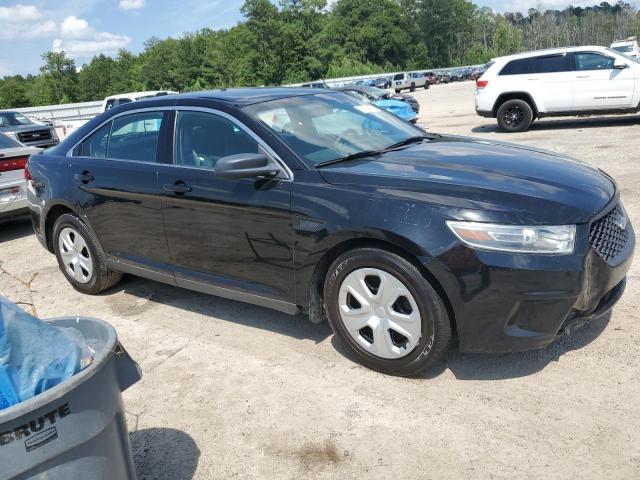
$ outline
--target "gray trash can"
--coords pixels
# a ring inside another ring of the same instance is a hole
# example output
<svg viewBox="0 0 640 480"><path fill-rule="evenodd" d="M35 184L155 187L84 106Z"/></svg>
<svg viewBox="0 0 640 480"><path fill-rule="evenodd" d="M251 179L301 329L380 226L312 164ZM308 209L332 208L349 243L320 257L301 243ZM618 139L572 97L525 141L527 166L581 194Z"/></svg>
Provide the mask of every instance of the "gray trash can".
<svg viewBox="0 0 640 480"><path fill-rule="evenodd" d="M96 353L92 364L65 382L24 402L0 411L0 480L42 479L57 480L89 479L94 480L135 480L136 476L130 445L121 392L142 378L140 369L118 342L115 329L104 321L87 318L62 318L49 320L55 326L75 328L82 333Z"/></svg>

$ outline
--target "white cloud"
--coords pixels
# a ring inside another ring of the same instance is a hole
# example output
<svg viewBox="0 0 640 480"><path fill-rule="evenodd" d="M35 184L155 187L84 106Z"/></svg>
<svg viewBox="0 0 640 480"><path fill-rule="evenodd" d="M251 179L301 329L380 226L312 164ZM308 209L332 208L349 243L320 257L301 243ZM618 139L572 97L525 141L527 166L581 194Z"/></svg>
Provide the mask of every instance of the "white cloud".
<svg viewBox="0 0 640 480"><path fill-rule="evenodd" d="M119 3L119 8L123 10L130 10L139 9L143 8L145 4L145 0L120 0Z"/></svg>
<svg viewBox="0 0 640 480"><path fill-rule="evenodd" d="M120 49L125 47L131 42L131 38L125 35L121 35L104 32L97 32L90 26L86 20L73 16L69 16L62 23L60 29L60 37L53 40L52 50L57 52L64 51L72 57L78 57L89 56L101 53L115 53Z"/></svg>
<svg viewBox="0 0 640 480"><path fill-rule="evenodd" d="M0 78L7 76L13 75L13 71L12 70L9 66L4 60L0 60Z"/></svg>
<svg viewBox="0 0 640 480"><path fill-rule="evenodd" d="M19 4L9 7L0 7L0 39L10 39L13 41L26 40L48 36L54 33L56 29L56 24L51 20L44 19L42 14L36 6Z"/></svg>

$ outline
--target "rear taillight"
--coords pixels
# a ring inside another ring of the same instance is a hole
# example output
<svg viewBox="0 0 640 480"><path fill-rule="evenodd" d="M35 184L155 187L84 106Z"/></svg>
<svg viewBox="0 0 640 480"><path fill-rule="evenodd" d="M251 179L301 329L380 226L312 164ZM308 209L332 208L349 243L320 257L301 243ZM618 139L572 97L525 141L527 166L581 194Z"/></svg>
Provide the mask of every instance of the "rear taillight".
<svg viewBox="0 0 640 480"><path fill-rule="evenodd" d="M24 169L27 164L28 159L27 155L23 157L17 157L6 159L0 158L0 172L4 172L17 170Z"/></svg>
<svg viewBox="0 0 640 480"><path fill-rule="evenodd" d="M486 88L489 82L490 81L484 80L477 80L476 83L476 87L479 89Z"/></svg>
<svg viewBox="0 0 640 480"><path fill-rule="evenodd" d="M24 179L27 181L31 181L32 179L32 177L28 167L28 162L24 167Z"/></svg>

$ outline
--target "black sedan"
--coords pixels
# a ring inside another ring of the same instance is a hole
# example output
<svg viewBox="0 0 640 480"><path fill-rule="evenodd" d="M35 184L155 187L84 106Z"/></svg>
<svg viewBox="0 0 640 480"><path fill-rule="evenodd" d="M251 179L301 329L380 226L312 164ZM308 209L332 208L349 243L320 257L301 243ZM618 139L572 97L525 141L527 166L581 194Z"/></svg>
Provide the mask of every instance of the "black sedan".
<svg viewBox="0 0 640 480"><path fill-rule="evenodd" d="M462 351L501 352L539 348L553 341L560 330L607 312L622 295L635 244L634 232L621 202L617 186L611 177L581 162L526 147L460 137L430 134L353 96L329 90L276 88L215 91L159 98L116 107L90 121L61 144L29 159L29 201L36 233L43 245L57 256L58 265L74 289L93 295L115 286L124 272L293 314L305 312L314 323L327 317L334 331L362 363L381 372L410 376L437 363L456 335Z"/></svg>

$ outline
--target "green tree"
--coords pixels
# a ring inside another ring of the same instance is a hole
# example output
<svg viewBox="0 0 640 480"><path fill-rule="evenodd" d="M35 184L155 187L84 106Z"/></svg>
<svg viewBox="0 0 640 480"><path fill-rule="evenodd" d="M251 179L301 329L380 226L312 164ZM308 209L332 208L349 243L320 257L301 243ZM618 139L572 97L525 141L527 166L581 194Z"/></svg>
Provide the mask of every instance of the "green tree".
<svg viewBox="0 0 640 480"><path fill-rule="evenodd" d="M78 74L76 68L74 60L67 57L65 51L57 52L49 51L41 56L45 63L40 69L42 79L44 88L40 92L40 98L46 102L52 104L69 103L75 101L77 97Z"/></svg>

